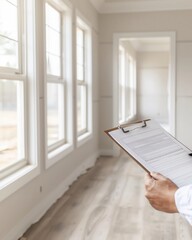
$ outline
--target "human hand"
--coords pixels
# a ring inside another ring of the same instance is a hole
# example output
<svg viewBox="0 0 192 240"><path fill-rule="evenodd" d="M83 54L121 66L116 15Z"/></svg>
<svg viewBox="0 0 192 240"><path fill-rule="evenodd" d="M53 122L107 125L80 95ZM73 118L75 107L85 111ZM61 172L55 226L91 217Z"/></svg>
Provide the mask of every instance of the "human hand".
<svg viewBox="0 0 192 240"><path fill-rule="evenodd" d="M174 194L178 188L171 180L158 173L149 173L151 174L146 174L145 179L145 188L146 192L145 196L149 201L153 208L157 210L169 213L174 213L178 212L175 202Z"/></svg>

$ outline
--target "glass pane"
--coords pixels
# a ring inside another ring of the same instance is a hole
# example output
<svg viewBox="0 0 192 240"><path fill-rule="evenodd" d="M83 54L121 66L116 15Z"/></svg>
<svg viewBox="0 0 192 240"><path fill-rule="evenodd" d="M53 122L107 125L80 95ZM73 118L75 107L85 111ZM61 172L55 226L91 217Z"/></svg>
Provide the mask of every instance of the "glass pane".
<svg viewBox="0 0 192 240"><path fill-rule="evenodd" d="M86 86L78 86L77 89L77 127L78 133L83 132L81 131L86 131L87 127L87 108L86 91Z"/></svg>
<svg viewBox="0 0 192 240"><path fill-rule="evenodd" d="M61 140L64 139L64 100L63 102L64 97L63 92L64 94L64 86L61 84L56 84L50 83L48 84L47 85L47 122L48 142L48 146L49 146L56 143Z"/></svg>
<svg viewBox="0 0 192 240"><path fill-rule="evenodd" d="M61 64L60 60L61 61L60 57L55 56L51 54L48 54L47 52L47 74L58 76L62 75L61 74Z"/></svg>
<svg viewBox="0 0 192 240"><path fill-rule="evenodd" d="M18 43L14 41L8 39L0 36L0 66L3 67L18 68Z"/></svg>
<svg viewBox="0 0 192 240"><path fill-rule="evenodd" d="M78 28L77 29L77 34L76 32L77 36L76 35L77 39L77 45L82 46L83 48L84 44L84 31L82 29Z"/></svg>
<svg viewBox="0 0 192 240"><path fill-rule="evenodd" d="M77 80L83 81L84 79L85 81L84 73L85 69L84 71L85 65L85 57L84 53L85 55L84 48L84 31L82 29L78 28L77 29L77 45L76 49L77 53L76 52L77 60Z"/></svg>
<svg viewBox="0 0 192 240"><path fill-rule="evenodd" d="M23 103L22 82L2 80L0 82L0 141L0 168L2 169L16 162L24 157L24 146L23 141L24 143L23 134L23 108L22 110Z"/></svg>
<svg viewBox="0 0 192 240"><path fill-rule="evenodd" d="M5 0L1 0L0 3L0 34L8 37L15 40L18 40L18 26L17 11L17 7L15 6L10 2ZM16 2L15 0L14 2Z"/></svg>
<svg viewBox="0 0 192 240"><path fill-rule="evenodd" d="M122 100L123 94L123 88L120 84L119 87L119 121L122 121L123 119L123 98Z"/></svg>
<svg viewBox="0 0 192 240"><path fill-rule="evenodd" d="M55 9L53 7L46 3L46 24L58 32L60 32L61 21L60 17L60 13Z"/></svg>
<svg viewBox="0 0 192 240"><path fill-rule="evenodd" d="M46 51L55 55L60 56L61 46L60 35L61 34L52 29L48 27L46 27Z"/></svg>
<svg viewBox="0 0 192 240"><path fill-rule="evenodd" d="M79 46L77 46L77 64L85 65L84 64L84 48L83 48Z"/></svg>
<svg viewBox="0 0 192 240"><path fill-rule="evenodd" d="M125 80L126 73L125 68L125 52L124 48L121 48L119 52L119 87L118 85L119 91L119 122L124 122L125 120L125 93L126 89Z"/></svg>
<svg viewBox="0 0 192 240"><path fill-rule="evenodd" d="M84 67L83 66L78 64L77 67L77 80L79 80L83 81L84 79Z"/></svg>

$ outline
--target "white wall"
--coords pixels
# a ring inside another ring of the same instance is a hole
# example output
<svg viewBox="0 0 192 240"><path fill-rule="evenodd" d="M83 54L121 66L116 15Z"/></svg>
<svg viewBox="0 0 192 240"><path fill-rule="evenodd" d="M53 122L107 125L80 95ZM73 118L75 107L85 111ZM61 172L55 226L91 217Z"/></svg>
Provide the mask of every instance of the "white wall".
<svg viewBox="0 0 192 240"><path fill-rule="evenodd" d="M160 123L165 124L169 124L168 103L168 89L169 67L169 52L137 52L137 79L138 95L137 100L138 118L140 119L151 118L156 120Z"/></svg>
<svg viewBox="0 0 192 240"><path fill-rule="evenodd" d="M192 74L192 31L190 31L190 24L192 21L192 10L187 10L185 11L176 11L154 12L131 13L115 14L104 14L100 15L99 21L100 37L99 41L100 45L99 49L100 51L99 60L100 74L100 87L101 91L100 95L101 101L100 116L102 116L100 119L100 148L105 149L106 152L111 152L113 145L111 141L103 134L103 130L113 126L113 105L112 107L113 95L112 87L113 81L113 64L112 60L113 56L113 33L119 33L128 32L133 34L135 32L147 32L176 31L176 86L177 90L176 97L176 137L189 147L192 148L192 129L191 125L192 119L192 80L191 82Z"/></svg>
<svg viewBox="0 0 192 240"><path fill-rule="evenodd" d="M79 148L75 147L74 151L63 159L48 169L45 169L45 161L44 146L45 142L44 135L44 115L43 104L44 100L43 81L43 43L42 39L43 35L42 26L42 12L43 0L36 0L36 6L38 22L38 39L37 44L39 55L38 62L39 60L38 73L38 81L40 88L40 114L41 157L40 161L41 167L41 171L40 175L0 203L0 240L17 240L31 224L38 220L53 202L64 193L70 184L88 167L93 165L98 155L98 109L99 105L98 90L98 81L97 77L98 67L98 55L97 57L98 49L98 17L97 13L89 2L88 0L84 0L78 1L72 0L73 8L73 31L75 34L75 12L77 8L81 13L89 22L92 26L93 30L93 90L93 137L87 142ZM40 186L42 186L43 191L40 193ZM73 69L75 69L75 59L73 59L74 64ZM73 44L75 48L75 39Z"/></svg>

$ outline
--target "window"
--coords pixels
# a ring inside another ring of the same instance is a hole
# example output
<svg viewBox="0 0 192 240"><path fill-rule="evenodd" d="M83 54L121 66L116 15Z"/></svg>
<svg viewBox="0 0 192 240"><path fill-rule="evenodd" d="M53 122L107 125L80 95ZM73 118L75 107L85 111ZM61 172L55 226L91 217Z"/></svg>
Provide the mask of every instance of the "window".
<svg viewBox="0 0 192 240"><path fill-rule="evenodd" d="M80 140L82 138L81 137L91 133L92 119L92 100L91 93L92 95L91 87L92 89L91 76L91 31L88 25L83 21L79 18L77 18L76 39L76 70L77 98L77 134Z"/></svg>
<svg viewBox="0 0 192 240"><path fill-rule="evenodd" d="M136 113L136 84L135 67L135 62L134 58L130 55L126 48L122 45L120 45L119 50L119 123L123 123L131 119Z"/></svg>
<svg viewBox="0 0 192 240"><path fill-rule="evenodd" d="M25 115L25 108L26 102L24 101L26 80L25 67L25 60L23 57L25 43L22 42L23 28L23 22L20 16L24 15L22 8L23 2L20 0L1 0L0 3L0 134L0 178L2 178L19 168L26 165L27 161L25 143L27 139Z"/></svg>
<svg viewBox="0 0 192 240"><path fill-rule="evenodd" d="M71 69L70 56L72 52L69 52L71 47L69 42L71 38L69 30L68 21L67 8L62 2L58 1L55 4L55 1L50 1L45 3L45 11L46 17L45 21L46 29L46 69L47 93L46 91L47 99L47 137L48 159L58 154L58 149L60 149L59 152L63 151L65 146L69 143L69 139L72 134L71 126L69 126L70 121L67 115L71 115L71 109L68 102L70 102L72 97L68 95L72 95L71 91L69 88L69 81L69 77ZM71 131L70 133L69 128Z"/></svg>
<svg viewBox="0 0 192 240"><path fill-rule="evenodd" d="M120 47L119 52L119 121L122 122L125 118L125 110L124 112L125 106L125 91L126 87L125 86L126 83L125 78L126 80L125 71L125 49L122 47Z"/></svg>

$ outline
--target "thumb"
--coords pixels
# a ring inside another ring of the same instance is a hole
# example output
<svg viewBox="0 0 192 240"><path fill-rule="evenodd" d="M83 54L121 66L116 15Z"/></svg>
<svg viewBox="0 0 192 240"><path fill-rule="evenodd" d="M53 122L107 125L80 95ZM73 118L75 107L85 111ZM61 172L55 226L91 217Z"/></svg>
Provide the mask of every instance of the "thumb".
<svg viewBox="0 0 192 240"><path fill-rule="evenodd" d="M159 173L153 172L150 173L150 174L154 179L159 180L166 180L166 177L164 176Z"/></svg>

